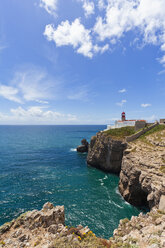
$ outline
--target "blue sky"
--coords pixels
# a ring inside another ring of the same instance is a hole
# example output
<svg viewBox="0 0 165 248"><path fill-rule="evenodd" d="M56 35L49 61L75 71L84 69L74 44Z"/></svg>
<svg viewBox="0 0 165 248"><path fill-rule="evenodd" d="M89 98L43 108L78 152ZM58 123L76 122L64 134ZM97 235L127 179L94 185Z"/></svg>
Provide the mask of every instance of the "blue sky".
<svg viewBox="0 0 165 248"><path fill-rule="evenodd" d="M126 111L127 119L146 119L150 121L165 117L164 105L165 91L165 0L30 0L26 1L18 0L0 0L0 124L108 124L120 118L121 112Z"/></svg>

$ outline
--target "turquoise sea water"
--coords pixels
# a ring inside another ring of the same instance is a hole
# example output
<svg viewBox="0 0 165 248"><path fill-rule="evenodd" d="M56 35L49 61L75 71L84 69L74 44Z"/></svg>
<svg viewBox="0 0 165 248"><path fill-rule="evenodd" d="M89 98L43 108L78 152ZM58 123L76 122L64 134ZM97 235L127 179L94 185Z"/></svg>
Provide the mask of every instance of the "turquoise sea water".
<svg viewBox="0 0 165 248"><path fill-rule="evenodd" d="M74 149L79 145L82 138L87 138L90 142L90 137L100 130L104 130L105 126L0 126L0 225L16 217L22 212L34 209L40 209L45 202L49 201L56 205L64 205L66 214L66 224L75 226L79 224L88 225L95 234L106 238L110 237L117 226L121 218L129 218L133 215L138 215L140 211L125 202L118 193L117 186L119 180L117 176L105 173L96 169L87 166L86 161L86 154L78 154Z"/></svg>

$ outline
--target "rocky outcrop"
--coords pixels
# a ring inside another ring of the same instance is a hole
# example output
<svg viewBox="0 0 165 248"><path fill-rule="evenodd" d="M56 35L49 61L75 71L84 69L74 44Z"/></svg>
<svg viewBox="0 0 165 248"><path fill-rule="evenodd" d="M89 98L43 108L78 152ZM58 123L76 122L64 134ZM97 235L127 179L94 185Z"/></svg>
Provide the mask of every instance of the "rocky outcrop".
<svg viewBox="0 0 165 248"><path fill-rule="evenodd" d="M34 247L43 248L80 248L87 247L103 248L102 240L98 238L90 231L88 227L84 227L80 225L75 228L65 226L65 221L64 206L58 206L54 207L52 203L47 202L43 207L41 211L35 210L25 213L18 217L17 219L5 224L0 227L0 248L30 248Z"/></svg>
<svg viewBox="0 0 165 248"><path fill-rule="evenodd" d="M126 219L121 220L118 228L114 230L114 235L108 240L97 238L94 233L87 228L80 225L75 228L71 227L65 226L64 206L58 206L54 207L52 203L46 203L43 207L41 211L35 210L25 213L20 216L15 220L0 227L0 248L30 248L34 247L43 248L121 248L161 248L165 247L165 212L155 209L145 215L141 214L137 217L132 217L130 221Z"/></svg>
<svg viewBox="0 0 165 248"><path fill-rule="evenodd" d="M84 153L88 152L88 148L89 144L86 139L83 139L81 142L82 145L78 146L77 148L77 152Z"/></svg>
<svg viewBox="0 0 165 248"><path fill-rule="evenodd" d="M160 132L152 135L147 136L143 139L129 144L129 149L124 152L120 176L119 186L119 190L124 199L133 205L140 206L147 206L151 209L154 207L158 207L161 198L165 193L165 173L164 175L165 162L164 158L165 154L165 149L163 145L165 135L165 131Z"/></svg>
<svg viewBox="0 0 165 248"><path fill-rule="evenodd" d="M119 140L115 140L105 134L106 133L101 132L97 134L98 135L92 137L91 140L88 151L87 162L90 165L99 169L103 170L107 172L118 173L120 173L122 160L123 155L123 151L126 149L127 145L125 142Z"/></svg>
<svg viewBox="0 0 165 248"><path fill-rule="evenodd" d="M120 221L119 227L115 230L114 231L114 235L112 239L111 237L111 241L113 245L110 247L116 247L114 248L121 247L125 248L123 247L148 248L164 248L165 246L165 213L155 209L145 215L141 214L137 217L132 217L130 221L128 219L124 219Z"/></svg>

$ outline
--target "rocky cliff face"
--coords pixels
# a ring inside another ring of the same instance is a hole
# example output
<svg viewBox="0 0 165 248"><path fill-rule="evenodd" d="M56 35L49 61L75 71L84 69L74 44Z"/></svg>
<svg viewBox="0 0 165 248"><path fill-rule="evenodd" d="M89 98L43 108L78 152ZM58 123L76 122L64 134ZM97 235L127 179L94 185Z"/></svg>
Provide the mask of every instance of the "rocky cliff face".
<svg viewBox="0 0 165 248"><path fill-rule="evenodd" d="M120 220L120 223L118 229L114 230L114 235L112 239L111 238L112 246L113 247L118 248L116 247L143 248L164 248L165 246L165 212L161 212L160 210L155 209L145 215L141 213L140 215L136 217L132 216L131 220L126 219Z"/></svg>
<svg viewBox="0 0 165 248"><path fill-rule="evenodd" d="M103 170L107 172L120 173L122 160L123 155L123 151L126 149L127 145L125 142L118 140L114 140L110 137L101 132L97 134L98 135L92 137L91 140L88 151L87 162L90 165L99 169Z"/></svg>
<svg viewBox="0 0 165 248"><path fill-rule="evenodd" d="M36 247L41 248L90 248L92 247L97 248L101 248L105 247L102 240L96 237L94 233L90 231L88 227L84 227L80 225L75 228L65 226L65 221L64 206L55 206L48 202L43 207L40 211L36 210L30 211L23 214L17 218L17 219L5 224L2 226L0 226L0 248L32 248Z"/></svg>
<svg viewBox="0 0 165 248"><path fill-rule="evenodd" d="M124 199L130 203L137 206L142 206L146 205L151 209L154 207L158 207L159 202L162 195L165 195L165 146L165 130L145 137L145 139L141 139L129 144L129 148L124 153L121 170L120 177L119 186L119 190Z"/></svg>

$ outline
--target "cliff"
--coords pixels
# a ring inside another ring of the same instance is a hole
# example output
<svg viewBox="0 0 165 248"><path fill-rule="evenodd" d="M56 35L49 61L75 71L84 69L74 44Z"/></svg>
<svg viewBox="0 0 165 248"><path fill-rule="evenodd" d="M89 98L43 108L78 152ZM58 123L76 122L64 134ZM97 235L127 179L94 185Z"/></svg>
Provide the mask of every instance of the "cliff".
<svg viewBox="0 0 165 248"><path fill-rule="evenodd" d="M111 130L105 132L101 132L91 138L87 159L87 163L92 166L108 172L120 173L119 190L124 199L133 205L138 206L145 206L151 209L158 206L161 196L165 194L165 146L165 126L163 125L154 124L152 130L150 127L148 131L139 138L132 142L127 143L126 141L128 134L132 134L135 136L131 127Z"/></svg>
<svg viewBox="0 0 165 248"><path fill-rule="evenodd" d="M134 142L129 143L129 149L125 150L122 162L119 185L119 190L124 199L130 203L134 205L139 206L145 205L151 209L154 207L158 207L160 200L161 196L165 194L165 134L165 130L160 131L163 128L156 128L151 131L153 132L147 134L143 136L139 139Z"/></svg>
<svg viewBox="0 0 165 248"><path fill-rule="evenodd" d="M101 132L97 134L98 135L92 137L91 140L88 150L87 163L92 166L98 168L107 172L117 173L119 174L121 170L121 165L122 161L123 153L127 146L127 144L121 140L116 140L114 139L110 136L103 132Z"/></svg>
<svg viewBox="0 0 165 248"><path fill-rule="evenodd" d="M54 207L52 203L47 202L40 211L36 210L30 211L23 214L16 219L0 227L0 247L7 248L32 248L36 247L41 248L80 248L84 247L100 248L105 247L103 244L104 240L98 238L90 231L88 227L84 227L80 225L75 228L65 226L65 219L64 206L58 206Z"/></svg>
<svg viewBox="0 0 165 248"><path fill-rule="evenodd" d="M116 248L120 247L125 248L164 248L165 246L165 212L160 211L155 209L145 215L141 213L140 215L136 217L132 216L131 220L125 219L121 220L119 226L115 231L114 229L114 236L110 239L113 245L109 247Z"/></svg>
<svg viewBox="0 0 165 248"><path fill-rule="evenodd" d="M23 214L16 219L0 227L0 248L32 248L36 247L41 248L161 248L165 247L165 212L155 209L145 215L141 214L137 217L132 217L130 221L126 219L121 220L118 228L114 231L114 235L108 241L97 237L95 235L88 227L84 227L80 225L75 228L71 227L65 226L65 221L64 206L58 206L54 207L51 203L47 202L40 211L36 210L30 211Z"/></svg>

